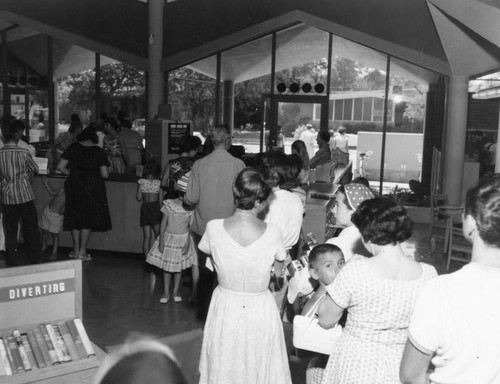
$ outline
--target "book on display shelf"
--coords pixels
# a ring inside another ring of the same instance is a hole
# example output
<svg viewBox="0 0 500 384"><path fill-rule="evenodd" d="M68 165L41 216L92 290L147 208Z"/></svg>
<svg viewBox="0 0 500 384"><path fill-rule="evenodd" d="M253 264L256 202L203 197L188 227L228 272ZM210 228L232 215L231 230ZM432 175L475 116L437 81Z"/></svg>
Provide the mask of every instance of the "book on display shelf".
<svg viewBox="0 0 500 384"><path fill-rule="evenodd" d="M59 382L64 383L91 383L105 354L102 350L91 342L81 321L82 313L81 260L69 260L58 262L0 269L0 383L18 384Z"/></svg>
<svg viewBox="0 0 500 384"><path fill-rule="evenodd" d="M9 360L7 356L7 352L6 352L4 343L3 338L0 338L0 361L2 365L1 375L10 376L13 374Z"/></svg>
<svg viewBox="0 0 500 384"><path fill-rule="evenodd" d="M29 330L27 333L22 335L23 339L23 344L24 342L24 336L26 336L31 347L36 363L36 365L40 368L45 368L47 365L42 353L41 348L41 347L38 342L35 335L34 330ZM47 350L47 354L48 356L48 352Z"/></svg>
<svg viewBox="0 0 500 384"><path fill-rule="evenodd" d="M66 323L73 340L78 351L78 353L82 358L87 356L87 354L81 338L79 333L73 320L67 320Z"/></svg>
<svg viewBox="0 0 500 384"><path fill-rule="evenodd" d="M44 366L51 366L52 364L52 360L44 337L42 333L39 328L35 327L34 329L28 331L28 335L29 337L32 332L33 336L34 334L35 340L32 344L36 344L38 347L42 355L42 359L38 361L44 361L42 362L46 365Z"/></svg>
<svg viewBox="0 0 500 384"><path fill-rule="evenodd" d="M24 368L20 353L19 352L17 344L14 337L12 336L8 336L4 339L8 342L6 344L9 351L10 351L10 355L12 360L8 360L11 362L11 367L14 373L23 372L24 372Z"/></svg>
<svg viewBox="0 0 500 384"><path fill-rule="evenodd" d="M42 335L48 350L51 362L51 365L54 365L60 363L59 357L57 353L52 339L49 334L45 325L46 324L40 324L38 328Z"/></svg>
<svg viewBox="0 0 500 384"><path fill-rule="evenodd" d="M95 360L95 351L80 318L52 323L46 323L21 331L17 329L7 332L0 332L0 377L16 375L25 372L45 369L56 365L66 365L72 362L85 359L90 360ZM74 338L71 328L76 336Z"/></svg>
<svg viewBox="0 0 500 384"><path fill-rule="evenodd" d="M76 346L75 342L72 337L67 325L65 322L60 322L58 325L60 331L65 344L66 344L67 349L69 354L71 358L71 360L77 360L83 357L79 353Z"/></svg>

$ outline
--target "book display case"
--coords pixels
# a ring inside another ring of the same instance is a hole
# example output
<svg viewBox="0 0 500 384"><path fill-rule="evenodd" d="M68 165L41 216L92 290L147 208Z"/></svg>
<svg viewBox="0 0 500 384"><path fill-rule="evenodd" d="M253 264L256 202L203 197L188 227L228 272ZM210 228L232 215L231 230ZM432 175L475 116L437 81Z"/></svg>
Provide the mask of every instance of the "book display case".
<svg viewBox="0 0 500 384"><path fill-rule="evenodd" d="M17 338L18 346L31 337L33 341L33 331L48 329L50 334L54 329L61 342L56 345L68 345L68 356L63 357L52 356L55 360L29 370L25 369L8 376L0 376L0 383L91 383L105 354L101 349L83 337L81 339L67 331L83 328L82 317L82 263L79 259L66 261L0 269L0 338L9 340L11 344L16 343L16 336L22 335ZM75 345L69 348L70 339L76 340ZM32 357L28 356L32 366ZM29 350L29 344L24 347Z"/></svg>

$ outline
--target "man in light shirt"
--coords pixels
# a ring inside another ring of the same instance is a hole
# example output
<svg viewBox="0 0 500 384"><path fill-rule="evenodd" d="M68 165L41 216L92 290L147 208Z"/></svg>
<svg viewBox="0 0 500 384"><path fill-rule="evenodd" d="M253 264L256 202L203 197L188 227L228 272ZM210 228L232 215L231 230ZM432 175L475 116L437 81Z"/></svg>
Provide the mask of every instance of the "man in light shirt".
<svg viewBox="0 0 500 384"><path fill-rule="evenodd" d="M234 199L232 189L233 182L239 172L245 168L245 163L228 153L232 138L227 125L216 126L210 133L209 136L214 146L214 150L210 154L195 162L191 171L184 202L196 206L191 231L198 253L198 266L200 270L200 278L198 286L200 308L199 317L204 318L207 314L216 274L206 268L206 255L197 248L198 244L203 235L208 221L215 219L230 217L235 211Z"/></svg>

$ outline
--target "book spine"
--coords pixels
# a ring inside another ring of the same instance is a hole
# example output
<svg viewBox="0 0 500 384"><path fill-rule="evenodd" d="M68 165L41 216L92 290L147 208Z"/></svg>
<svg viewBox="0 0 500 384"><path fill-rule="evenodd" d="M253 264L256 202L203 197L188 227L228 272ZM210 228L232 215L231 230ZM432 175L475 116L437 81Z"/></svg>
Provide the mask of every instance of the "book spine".
<svg viewBox="0 0 500 384"><path fill-rule="evenodd" d="M93 356L95 356L95 352L93 348L89 338L86 332L82 322L79 318L72 319L80 336L88 357Z"/></svg>
<svg viewBox="0 0 500 384"><path fill-rule="evenodd" d="M51 366L53 363L51 359L48 347L44 337L40 329L38 328L34 328L33 331L35 338L41 353L42 353L43 361L45 362L45 366Z"/></svg>
<svg viewBox="0 0 500 384"><path fill-rule="evenodd" d="M39 344L39 343L36 336L35 335L35 330L28 330L26 334L26 336L28 339L36 361L37 365L39 368L43 368L47 366L45 359L41 350L42 348ZM47 357L50 361L50 358L48 354L48 349L47 351Z"/></svg>
<svg viewBox="0 0 500 384"><path fill-rule="evenodd" d="M28 338L27 334L21 334L21 339L25 350L32 370L38 369L37 361L31 345Z"/></svg>
<svg viewBox="0 0 500 384"><path fill-rule="evenodd" d="M11 370L13 374L17 373L17 369L10 349L9 346L8 342L6 337L3 338L4 349L6 353L7 359L9 363Z"/></svg>
<svg viewBox="0 0 500 384"><path fill-rule="evenodd" d="M61 362L58 357L58 355L55 349L55 347L49 334L48 333L47 329L44 324L39 325L39 329L43 336L48 350L51 361L51 364L56 364Z"/></svg>
<svg viewBox="0 0 500 384"><path fill-rule="evenodd" d="M83 345L82 339L81 338L76 328L75 324L72 319L65 322L67 326L74 342L79 354L82 358L87 357L87 353Z"/></svg>
<svg viewBox="0 0 500 384"><path fill-rule="evenodd" d="M18 346L14 337L12 336L7 336L6 340L7 340L8 347L10 350L14 364L15 369L16 373L23 372L24 372L24 367L19 350L18 351Z"/></svg>
<svg viewBox="0 0 500 384"><path fill-rule="evenodd" d="M79 353L77 349L74 341L68 328L68 327L65 322L62 322L58 324L59 329L62 335L62 337L65 343L70 356L71 356L71 360L77 360L83 357Z"/></svg>
<svg viewBox="0 0 500 384"><path fill-rule="evenodd" d="M31 366L25 346L23 344L20 332L18 330L14 330L12 334L16 343L23 366L23 367L25 371L29 371L32 369Z"/></svg>
<svg viewBox="0 0 500 384"><path fill-rule="evenodd" d="M0 359L3 366L3 370L5 375L7 376L11 376L13 374L9 360L7 356L7 353L5 349L5 346L3 338L0 338Z"/></svg>
<svg viewBox="0 0 500 384"><path fill-rule="evenodd" d="M50 324L45 324L46 329L53 346L57 356L57 360L60 362L64 362L65 360L62 350L54 330L53 326Z"/></svg>
<svg viewBox="0 0 500 384"><path fill-rule="evenodd" d="M56 336L57 341L61 350L63 357L63 361L66 362L71 361L72 359L69 353L68 349L61 332L57 324L52 324L53 329Z"/></svg>

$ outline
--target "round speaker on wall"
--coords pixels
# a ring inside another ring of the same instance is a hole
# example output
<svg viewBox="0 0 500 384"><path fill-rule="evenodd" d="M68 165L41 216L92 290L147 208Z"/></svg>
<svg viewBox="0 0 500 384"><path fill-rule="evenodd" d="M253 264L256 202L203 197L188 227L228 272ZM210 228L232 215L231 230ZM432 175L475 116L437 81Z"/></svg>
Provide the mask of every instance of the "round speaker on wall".
<svg viewBox="0 0 500 384"><path fill-rule="evenodd" d="M25 76L21 76L19 79L19 81L20 85L25 86L26 86L27 82L27 80Z"/></svg>
<svg viewBox="0 0 500 384"><path fill-rule="evenodd" d="M11 85L16 85L18 82L18 77L14 76L10 76L8 82Z"/></svg>
<svg viewBox="0 0 500 384"><path fill-rule="evenodd" d="M325 89L325 86L323 84L319 83L314 86L314 89L317 94L318 93L323 93Z"/></svg>
<svg viewBox="0 0 500 384"><path fill-rule="evenodd" d="M312 88L311 84L307 83L306 83L302 85L302 90L304 93L308 93L311 92Z"/></svg>
<svg viewBox="0 0 500 384"><path fill-rule="evenodd" d="M278 83L277 86L277 91L281 93L285 92L287 88L286 84L282 83Z"/></svg>
<svg viewBox="0 0 500 384"><path fill-rule="evenodd" d="M299 84L295 83L291 83L293 84L290 84L289 88L292 93L297 93L300 89L300 88Z"/></svg>
<svg viewBox="0 0 500 384"><path fill-rule="evenodd" d="M30 77L29 76L28 81L29 85L34 86L36 86L38 84L38 80L37 77L32 77L34 76Z"/></svg>

